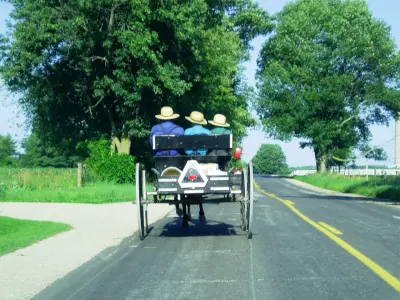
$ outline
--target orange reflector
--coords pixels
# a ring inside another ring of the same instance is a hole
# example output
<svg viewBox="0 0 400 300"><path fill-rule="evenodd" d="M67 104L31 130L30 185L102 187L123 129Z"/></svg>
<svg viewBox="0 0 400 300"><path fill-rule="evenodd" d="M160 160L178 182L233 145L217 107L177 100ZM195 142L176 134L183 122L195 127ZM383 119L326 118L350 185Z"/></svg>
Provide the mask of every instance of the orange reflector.
<svg viewBox="0 0 400 300"><path fill-rule="evenodd" d="M192 181L195 181L197 179L197 175L192 174L188 176L188 179Z"/></svg>
<svg viewBox="0 0 400 300"><path fill-rule="evenodd" d="M240 148L236 148L233 157L234 155L234 158L238 159L240 158L242 153L242 149Z"/></svg>

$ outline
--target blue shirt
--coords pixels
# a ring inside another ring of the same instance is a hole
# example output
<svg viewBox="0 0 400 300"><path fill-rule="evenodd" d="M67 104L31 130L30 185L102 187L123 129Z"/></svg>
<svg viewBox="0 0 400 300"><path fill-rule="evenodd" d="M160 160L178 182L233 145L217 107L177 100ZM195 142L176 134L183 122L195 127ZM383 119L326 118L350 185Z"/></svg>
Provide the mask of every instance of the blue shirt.
<svg viewBox="0 0 400 300"><path fill-rule="evenodd" d="M187 129L184 131L184 135L210 135L211 133L211 131L207 129L200 125L196 125L192 127ZM206 155L208 150L209 149L197 149L195 150L185 150L186 154L191 155Z"/></svg>
<svg viewBox="0 0 400 300"><path fill-rule="evenodd" d="M152 127L149 139L150 145L153 146L153 136L156 135L183 135L184 133L184 129L170 121L166 121L158 124ZM173 156L178 154L178 151L174 150L165 151L157 151L154 156L169 155Z"/></svg>

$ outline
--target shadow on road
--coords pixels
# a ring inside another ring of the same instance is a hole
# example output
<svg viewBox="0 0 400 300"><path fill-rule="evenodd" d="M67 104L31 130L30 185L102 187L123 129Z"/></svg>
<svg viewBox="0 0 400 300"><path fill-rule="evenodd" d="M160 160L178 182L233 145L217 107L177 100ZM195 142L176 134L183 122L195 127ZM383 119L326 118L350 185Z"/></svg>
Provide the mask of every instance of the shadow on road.
<svg viewBox="0 0 400 300"><path fill-rule="evenodd" d="M189 227L182 227L180 218L175 218L170 222L169 222L163 227L162 231L158 236L167 237L177 237L200 236L220 236L239 235L244 234L238 226L212 220L208 220L206 224L202 223L198 220L193 220L192 223L189 223Z"/></svg>

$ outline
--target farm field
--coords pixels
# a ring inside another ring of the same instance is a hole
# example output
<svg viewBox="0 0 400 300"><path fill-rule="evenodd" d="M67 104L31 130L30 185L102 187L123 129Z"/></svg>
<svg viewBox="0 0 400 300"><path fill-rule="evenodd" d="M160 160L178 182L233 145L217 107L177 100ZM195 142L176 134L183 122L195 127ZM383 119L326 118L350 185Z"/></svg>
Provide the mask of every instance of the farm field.
<svg viewBox="0 0 400 300"><path fill-rule="evenodd" d="M37 168L33 169L5 168L0 168L0 201L7 202L52 202L75 203L87 203L96 204L118 202L131 201L135 199L135 188L133 184L118 184L103 182L89 178L82 188L77 188L77 180L76 169L72 169ZM152 188L149 184L148 189Z"/></svg>

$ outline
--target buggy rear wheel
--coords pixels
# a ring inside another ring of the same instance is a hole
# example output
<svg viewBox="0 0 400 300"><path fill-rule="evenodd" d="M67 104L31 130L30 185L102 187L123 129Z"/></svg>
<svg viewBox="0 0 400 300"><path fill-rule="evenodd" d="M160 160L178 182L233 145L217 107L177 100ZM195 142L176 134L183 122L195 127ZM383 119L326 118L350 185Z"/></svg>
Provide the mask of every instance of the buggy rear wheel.
<svg viewBox="0 0 400 300"><path fill-rule="evenodd" d="M242 172L241 191L240 213L241 215L241 229L246 232L247 224L246 220L247 218L247 203L248 187L247 180L248 182L247 170L243 168Z"/></svg>
<svg viewBox="0 0 400 300"><path fill-rule="evenodd" d="M135 185L136 191L136 204L137 210L138 228L138 232L140 240L144 240L144 211L142 203L143 195L143 179L141 178L140 165L138 162L136 165L136 170L135 174L136 178L136 187Z"/></svg>
<svg viewBox="0 0 400 300"><path fill-rule="evenodd" d="M246 207L247 207L246 216L246 226L248 240L252 238L252 226L253 222L254 206L254 192L253 171L253 165L251 161L250 161L248 165L248 179L247 183L248 187L247 186L248 192L248 201Z"/></svg>
<svg viewBox="0 0 400 300"><path fill-rule="evenodd" d="M144 218L145 234L147 234L149 232L148 227L148 212L147 193L147 188L146 175L146 171L144 170L142 170L142 199L146 202L143 206L144 210Z"/></svg>

